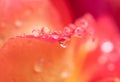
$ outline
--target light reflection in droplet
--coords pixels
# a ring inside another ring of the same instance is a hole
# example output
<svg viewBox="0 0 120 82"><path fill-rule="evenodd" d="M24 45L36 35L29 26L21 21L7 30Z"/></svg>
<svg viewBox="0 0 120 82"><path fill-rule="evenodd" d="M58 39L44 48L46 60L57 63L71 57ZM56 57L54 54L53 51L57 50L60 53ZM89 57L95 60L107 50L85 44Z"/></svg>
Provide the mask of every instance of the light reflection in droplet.
<svg viewBox="0 0 120 82"><path fill-rule="evenodd" d="M107 53L113 52L112 51L114 47L112 42L108 41L106 42L104 42L101 46L101 48L102 52Z"/></svg>
<svg viewBox="0 0 120 82"><path fill-rule="evenodd" d="M70 38L67 39L67 38L64 40L60 40L59 43L61 47L66 48L70 43Z"/></svg>

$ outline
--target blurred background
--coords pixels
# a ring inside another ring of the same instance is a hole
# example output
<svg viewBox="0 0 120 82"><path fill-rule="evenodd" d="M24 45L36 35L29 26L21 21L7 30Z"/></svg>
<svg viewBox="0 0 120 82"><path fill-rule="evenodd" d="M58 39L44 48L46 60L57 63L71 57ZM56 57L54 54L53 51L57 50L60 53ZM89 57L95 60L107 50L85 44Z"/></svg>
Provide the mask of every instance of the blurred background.
<svg viewBox="0 0 120 82"><path fill-rule="evenodd" d="M97 18L99 16L103 14L108 14L112 16L116 22L119 27L120 27L120 0L67 0L69 1L73 11L74 11L75 17L76 18L77 18L83 15L84 14L89 12L90 13L95 17Z"/></svg>

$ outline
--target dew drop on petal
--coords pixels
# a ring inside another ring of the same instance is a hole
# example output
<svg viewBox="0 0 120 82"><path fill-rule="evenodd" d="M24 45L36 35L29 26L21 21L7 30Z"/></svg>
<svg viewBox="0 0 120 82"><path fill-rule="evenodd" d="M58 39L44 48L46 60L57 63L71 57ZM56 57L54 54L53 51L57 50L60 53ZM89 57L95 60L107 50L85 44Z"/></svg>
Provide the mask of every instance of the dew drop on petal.
<svg viewBox="0 0 120 82"><path fill-rule="evenodd" d="M104 42L101 46L101 48L102 52L107 53L113 52L112 51L114 47L112 42L108 41L106 42Z"/></svg>
<svg viewBox="0 0 120 82"><path fill-rule="evenodd" d="M41 29L41 33L45 34L49 34L50 33L50 29L47 27L42 27Z"/></svg>
<svg viewBox="0 0 120 82"><path fill-rule="evenodd" d="M86 27L88 26L88 22L84 19L82 21L81 19L81 24L82 22L81 27L87 28Z"/></svg>
<svg viewBox="0 0 120 82"><path fill-rule="evenodd" d="M39 65L35 65L34 67L34 71L37 72L41 72L42 70L40 66Z"/></svg>
<svg viewBox="0 0 120 82"><path fill-rule="evenodd" d="M84 30L83 28L79 27L77 27L74 32L74 35L80 37L82 37Z"/></svg>
<svg viewBox="0 0 120 82"><path fill-rule="evenodd" d="M38 29L34 29L32 32L32 34L36 37L38 37L40 34L40 30Z"/></svg>
<svg viewBox="0 0 120 82"><path fill-rule="evenodd" d="M44 63L43 65L44 61L42 58L39 62L35 63L34 67L34 71L38 73L42 72L44 68L43 67Z"/></svg>
<svg viewBox="0 0 120 82"><path fill-rule="evenodd" d="M59 40L59 43L61 47L66 48L70 43L70 37L69 39Z"/></svg>
<svg viewBox="0 0 120 82"><path fill-rule="evenodd" d="M56 39L58 39L60 36L58 32L54 32L51 34L51 38Z"/></svg>
<svg viewBox="0 0 120 82"><path fill-rule="evenodd" d="M68 47L62 42L59 42L60 46L64 48Z"/></svg>
<svg viewBox="0 0 120 82"><path fill-rule="evenodd" d="M72 32L72 31L69 27L65 27L63 31L65 34L68 34Z"/></svg>
<svg viewBox="0 0 120 82"><path fill-rule="evenodd" d="M88 27L88 23L86 19L78 19L75 23L76 26L79 26L83 28L87 28Z"/></svg>

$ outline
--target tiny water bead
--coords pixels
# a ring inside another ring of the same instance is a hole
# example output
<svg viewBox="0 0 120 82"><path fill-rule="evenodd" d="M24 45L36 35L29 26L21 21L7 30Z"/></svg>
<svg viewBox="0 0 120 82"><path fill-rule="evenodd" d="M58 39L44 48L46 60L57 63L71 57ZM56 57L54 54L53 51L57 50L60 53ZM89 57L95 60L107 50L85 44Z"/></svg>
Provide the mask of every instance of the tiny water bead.
<svg viewBox="0 0 120 82"><path fill-rule="evenodd" d="M65 27L63 31L64 34L66 35L70 35L73 31L71 28L67 27Z"/></svg>
<svg viewBox="0 0 120 82"><path fill-rule="evenodd" d="M79 26L83 28L87 28L89 24L87 20L85 19L78 19L75 23L76 26Z"/></svg>
<svg viewBox="0 0 120 82"><path fill-rule="evenodd" d="M56 39L58 39L60 36L61 32L53 31L55 32L51 33L51 38Z"/></svg>
<svg viewBox="0 0 120 82"><path fill-rule="evenodd" d="M85 27L84 28L88 27L88 22L84 19L82 19L81 22L81 27Z"/></svg>
<svg viewBox="0 0 120 82"><path fill-rule="evenodd" d="M80 27L77 27L74 32L74 35L78 37L82 37L83 33L84 33L84 29Z"/></svg>
<svg viewBox="0 0 120 82"><path fill-rule="evenodd" d="M35 65L34 67L34 71L37 72L37 73L42 72L42 67L39 65Z"/></svg>
<svg viewBox="0 0 120 82"><path fill-rule="evenodd" d="M43 71L44 67L44 59L42 59L36 63L35 64L33 68L36 73L41 73Z"/></svg>

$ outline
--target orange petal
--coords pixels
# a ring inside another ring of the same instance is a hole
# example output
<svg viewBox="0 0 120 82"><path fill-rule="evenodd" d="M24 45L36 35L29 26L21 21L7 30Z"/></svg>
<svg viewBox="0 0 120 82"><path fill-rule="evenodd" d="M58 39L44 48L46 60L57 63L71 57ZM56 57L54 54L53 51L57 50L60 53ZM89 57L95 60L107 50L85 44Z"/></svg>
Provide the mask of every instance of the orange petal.
<svg viewBox="0 0 120 82"><path fill-rule="evenodd" d="M14 36L22 34L31 34L31 33L34 27L35 28L48 27L52 29L59 29L63 28L66 24L70 23L72 19L72 16L70 14L69 9L64 1L60 1L58 5L58 2L49 0L17 0L0 0L0 40L1 38L0 43L1 44L7 39L12 36ZM64 9L64 10L62 13L60 6L63 5Z"/></svg>

